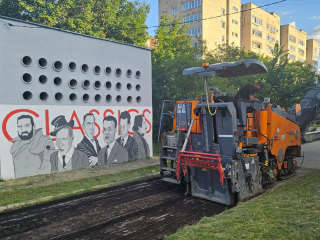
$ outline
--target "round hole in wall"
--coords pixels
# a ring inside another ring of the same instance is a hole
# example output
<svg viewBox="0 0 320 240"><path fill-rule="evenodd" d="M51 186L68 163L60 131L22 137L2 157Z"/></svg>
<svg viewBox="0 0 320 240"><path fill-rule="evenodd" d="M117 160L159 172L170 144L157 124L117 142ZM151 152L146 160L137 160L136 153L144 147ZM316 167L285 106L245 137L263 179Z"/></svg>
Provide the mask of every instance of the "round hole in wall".
<svg viewBox="0 0 320 240"><path fill-rule="evenodd" d="M76 63L74 62L70 62L68 66L68 67L70 71L75 71L76 69Z"/></svg>
<svg viewBox="0 0 320 240"><path fill-rule="evenodd" d="M41 92L39 96L40 100L43 101L47 101L48 97L48 93L44 92Z"/></svg>
<svg viewBox="0 0 320 240"><path fill-rule="evenodd" d="M62 62L58 61L54 61L56 62L53 62L53 66L54 70L59 71L61 71L63 67L63 66Z"/></svg>
<svg viewBox="0 0 320 240"><path fill-rule="evenodd" d="M56 86L60 86L62 83L62 79L59 77L55 77L54 79L54 83Z"/></svg>
<svg viewBox="0 0 320 240"><path fill-rule="evenodd" d="M119 81L116 85L116 90L121 90L122 85Z"/></svg>
<svg viewBox="0 0 320 240"><path fill-rule="evenodd" d="M106 89L109 89L107 90L111 89L112 85L110 81L107 81L105 85Z"/></svg>
<svg viewBox="0 0 320 240"><path fill-rule="evenodd" d="M90 81L88 80L83 80L82 85L84 89L88 89L90 86Z"/></svg>
<svg viewBox="0 0 320 240"><path fill-rule="evenodd" d="M31 99L32 97L32 93L29 91L25 91L23 94L23 96L24 100L28 100L27 101Z"/></svg>
<svg viewBox="0 0 320 240"><path fill-rule="evenodd" d="M139 91L140 91L141 87L138 83L136 86L136 90Z"/></svg>
<svg viewBox="0 0 320 240"><path fill-rule="evenodd" d="M101 67L99 66L95 66L94 68L94 72L97 76L98 75L101 73Z"/></svg>
<svg viewBox="0 0 320 240"><path fill-rule="evenodd" d="M87 64L83 64L81 67L82 72L87 73L89 69L88 65Z"/></svg>
<svg viewBox="0 0 320 240"><path fill-rule="evenodd" d="M95 96L95 100L96 102L100 102L101 98L101 95L100 94L96 94Z"/></svg>
<svg viewBox="0 0 320 240"><path fill-rule="evenodd" d="M77 99L77 95L75 93L71 93L69 96L69 99L71 102L75 102Z"/></svg>
<svg viewBox="0 0 320 240"><path fill-rule="evenodd" d="M129 76L129 79L132 75L132 71L133 70L129 69L127 70L127 74L126 74L128 78Z"/></svg>
<svg viewBox="0 0 320 240"><path fill-rule="evenodd" d="M47 82L47 77L45 75L41 75L39 78L39 82L42 84L48 83Z"/></svg>
<svg viewBox="0 0 320 240"><path fill-rule="evenodd" d="M22 58L22 62L23 66L28 67L32 65L32 61L31 57L27 56L25 56Z"/></svg>
<svg viewBox="0 0 320 240"><path fill-rule="evenodd" d="M132 86L129 82L127 85L127 89L130 90L131 90Z"/></svg>
<svg viewBox="0 0 320 240"><path fill-rule="evenodd" d="M27 73L25 73L24 75L23 73L22 79L24 83L31 83L32 82L32 78L31 74Z"/></svg>
<svg viewBox="0 0 320 240"><path fill-rule="evenodd" d="M129 96L128 95L127 100L130 104L132 102L132 98L133 97Z"/></svg>
<svg viewBox="0 0 320 240"><path fill-rule="evenodd" d="M122 70L119 68L117 68L115 72L116 76L120 77L122 73Z"/></svg>
<svg viewBox="0 0 320 240"><path fill-rule="evenodd" d="M41 68L46 68L47 66L47 60L44 58L40 58L38 61L38 66Z"/></svg>
<svg viewBox="0 0 320 240"><path fill-rule="evenodd" d="M111 102L112 98L112 97L109 93L106 97L106 102Z"/></svg>
<svg viewBox="0 0 320 240"><path fill-rule="evenodd" d="M99 81L95 81L94 84L94 88L98 90L98 88L99 90L101 86L101 82Z"/></svg>
<svg viewBox="0 0 320 240"><path fill-rule="evenodd" d="M140 103L142 99L141 98L139 95L136 99L137 103Z"/></svg>
<svg viewBox="0 0 320 240"><path fill-rule="evenodd" d="M73 79L69 80L69 83L68 84L70 88L76 88L77 86L77 80Z"/></svg>
<svg viewBox="0 0 320 240"><path fill-rule="evenodd" d="M59 92L58 91L55 95L55 99L57 102L61 102L63 98L63 94Z"/></svg>
<svg viewBox="0 0 320 240"><path fill-rule="evenodd" d="M138 71L136 73L136 78L140 78L141 77L141 73L142 72Z"/></svg>
<svg viewBox="0 0 320 240"><path fill-rule="evenodd" d="M116 101L118 102L121 102L122 97L119 95L116 97Z"/></svg>
<svg viewBox="0 0 320 240"><path fill-rule="evenodd" d="M90 97L89 98L89 94L84 94L82 98L83 102L87 103L88 102Z"/></svg>
<svg viewBox="0 0 320 240"><path fill-rule="evenodd" d="M106 75L110 75L112 71L111 67L106 67L105 71Z"/></svg>

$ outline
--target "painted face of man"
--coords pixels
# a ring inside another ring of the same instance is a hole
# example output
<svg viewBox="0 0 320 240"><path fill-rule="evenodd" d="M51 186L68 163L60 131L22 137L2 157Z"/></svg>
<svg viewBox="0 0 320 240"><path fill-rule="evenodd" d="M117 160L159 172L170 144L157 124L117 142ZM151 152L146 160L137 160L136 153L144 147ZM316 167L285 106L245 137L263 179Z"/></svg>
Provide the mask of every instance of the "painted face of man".
<svg viewBox="0 0 320 240"><path fill-rule="evenodd" d="M104 121L103 124L103 132L104 142L108 144L109 145L115 140L115 136L117 128L116 127L114 121Z"/></svg>
<svg viewBox="0 0 320 240"><path fill-rule="evenodd" d="M148 125L145 119L145 117L143 117L142 125L143 126L139 127L139 130L140 134L145 134L148 129Z"/></svg>
<svg viewBox="0 0 320 240"><path fill-rule="evenodd" d="M59 150L62 155L66 155L70 149L71 148L74 136L70 136L69 134L69 130L66 128L62 128L64 129L59 130L56 135L56 146L57 146Z"/></svg>
<svg viewBox="0 0 320 240"><path fill-rule="evenodd" d="M123 136L123 138L127 136L128 136L128 131L130 126L131 125L127 123L128 119L120 119L120 134L122 138Z"/></svg>
<svg viewBox="0 0 320 240"><path fill-rule="evenodd" d="M19 119L17 124L18 132L18 136L23 140L27 140L31 139L34 133L34 128L36 127L32 125L31 120L30 118L21 118L23 119Z"/></svg>
<svg viewBox="0 0 320 240"><path fill-rule="evenodd" d="M95 121L94 116L91 115L87 115L84 124L82 125L86 135L91 139L94 137L95 131Z"/></svg>

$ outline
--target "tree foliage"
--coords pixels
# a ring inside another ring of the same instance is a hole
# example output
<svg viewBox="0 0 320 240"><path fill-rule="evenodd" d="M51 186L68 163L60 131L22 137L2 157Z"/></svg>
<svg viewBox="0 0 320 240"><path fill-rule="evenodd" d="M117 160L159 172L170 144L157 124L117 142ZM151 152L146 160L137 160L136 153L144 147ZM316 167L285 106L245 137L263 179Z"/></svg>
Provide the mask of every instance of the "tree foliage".
<svg viewBox="0 0 320 240"><path fill-rule="evenodd" d="M0 15L37 23L98 37L144 46L147 34L145 22L150 9L149 5L144 2L123 0L3 0L0 4Z"/></svg>

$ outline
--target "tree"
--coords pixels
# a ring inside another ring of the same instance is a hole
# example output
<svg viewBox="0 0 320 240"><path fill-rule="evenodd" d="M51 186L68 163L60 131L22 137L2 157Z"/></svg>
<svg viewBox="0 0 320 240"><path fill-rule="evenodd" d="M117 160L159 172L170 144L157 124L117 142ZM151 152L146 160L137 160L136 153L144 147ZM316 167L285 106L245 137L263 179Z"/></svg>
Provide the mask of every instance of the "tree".
<svg viewBox="0 0 320 240"><path fill-rule="evenodd" d="M183 69L193 66L197 66L201 65L202 61L200 57L204 51L200 43L199 49L192 46L191 38L186 33L187 25L180 25L181 19L179 18L169 18L164 15L155 36L157 40L155 49L152 53L152 70L153 74L152 78L153 84L153 100L154 132L154 137L156 137L158 129L161 110L163 100L167 99L172 100L182 100L186 98L197 97L203 90L202 79L199 79L196 75L188 76L182 76Z"/></svg>
<svg viewBox="0 0 320 240"><path fill-rule="evenodd" d="M144 46L145 44L147 33L146 19L150 9L149 5L144 2L123 0L35 0L3 0L0 4L0 15L6 16L59 28L93 36Z"/></svg>

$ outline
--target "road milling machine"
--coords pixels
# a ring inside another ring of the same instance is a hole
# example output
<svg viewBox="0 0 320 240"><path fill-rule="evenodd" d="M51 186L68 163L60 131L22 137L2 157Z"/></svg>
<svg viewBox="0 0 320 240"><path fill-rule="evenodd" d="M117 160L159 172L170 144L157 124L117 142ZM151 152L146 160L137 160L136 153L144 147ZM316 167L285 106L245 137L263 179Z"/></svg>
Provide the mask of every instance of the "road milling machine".
<svg viewBox="0 0 320 240"><path fill-rule="evenodd" d="M273 185L277 179L287 178L293 175L297 166L295 158L302 157L301 150L301 140L309 127L320 111L320 85L310 89L302 99L300 103L287 110L283 109L276 105L270 103L270 99L266 98L262 101L239 100L233 104L233 93L220 92L217 87L211 87L208 91L207 78L211 76L218 76L223 78L267 73L267 69L262 62L252 59L248 59L239 62L215 64L213 65L205 64L201 67L190 68L183 70L183 75L197 74L204 79L204 95L200 98L183 100L175 102L167 100L163 101L158 140L161 138L160 171L162 180L186 186L186 191L194 196L228 205L233 205L240 201L243 201L261 193L265 187ZM173 117L173 129L169 132L162 132L164 117L168 115ZM173 108L172 112L166 112L168 104L172 104Z"/></svg>

